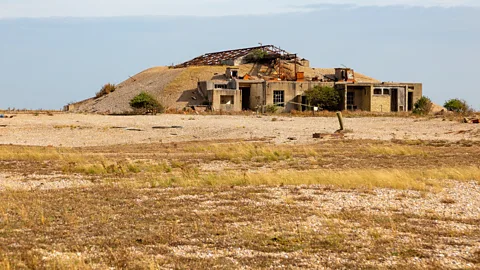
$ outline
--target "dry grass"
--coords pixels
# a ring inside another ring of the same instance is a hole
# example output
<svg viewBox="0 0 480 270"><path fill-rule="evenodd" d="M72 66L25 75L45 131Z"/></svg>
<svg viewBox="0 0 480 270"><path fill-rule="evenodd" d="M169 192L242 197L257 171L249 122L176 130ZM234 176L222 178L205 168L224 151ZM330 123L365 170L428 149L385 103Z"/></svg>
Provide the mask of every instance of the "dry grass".
<svg viewBox="0 0 480 270"><path fill-rule="evenodd" d="M480 183L480 170L475 167L456 167L454 168L448 168L425 170L405 169L383 170L385 169L375 170L370 169L335 171L330 170L294 171L287 171L283 170L275 172L249 173L233 172L214 174L201 174L196 170L186 170L181 176L169 176L153 177L147 178L152 187L204 187L211 186L215 187L222 186L256 186L303 185L325 185L349 189L363 189L386 188L405 190L414 190L425 191L438 190L449 185L444 180L453 180L476 181Z"/></svg>
<svg viewBox="0 0 480 270"><path fill-rule="evenodd" d="M70 189L54 191L14 191L0 197L0 223L2 235L0 266L6 269L31 268L42 269L139 268L192 268L201 269L221 266L227 268L250 267L254 268L273 267L292 267L312 268L321 266L334 268L355 267L366 268L373 263L381 268L388 267L385 263L392 260L400 268L418 266L437 265L435 253L440 252L433 245L447 241L465 241L479 236L479 230L457 231L452 224L459 224L464 226L476 224L479 220L448 219L440 216L432 217L387 211L378 213L365 210L349 209L328 212L317 208L323 193L312 197L316 203L303 204L298 195L301 191L285 187L281 190L249 187L243 188L147 189L131 189L99 186L87 189ZM278 201L274 192L290 193L287 199ZM474 254L465 258L474 262L479 257ZM448 222L451 226L439 227L438 222ZM328 190L333 193L344 191Z"/></svg>
<svg viewBox="0 0 480 270"><path fill-rule="evenodd" d="M471 245L480 235L477 225L480 219L445 216L447 207L460 207L463 199L444 195L452 185L451 180L480 183L479 161L471 158L479 154L479 146L462 143L448 145L429 142L402 143L365 141L335 142L301 146L276 145L248 142L235 143L229 142L192 142L173 144L148 144L76 148L0 146L0 163L2 174L15 176L20 182L47 181L53 178L90 180L88 187L69 186L44 190L41 185L23 189L0 190L0 269L104 269L108 268L137 269L199 269L219 267L233 269L243 266L247 268L316 268L388 268L443 267L436 254L442 252L443 245ZM421 215L393 207L378 209L363 202L389 200L375 195L382 192L393 192L394 201L418 206L433 197L426 205L439 204L439 210L433 208ZM469 257L454 259L463 263L479 261L474 249Z"/></svg>
<svg viewBox="0 0 480 270"><path fill-rule="evenodd" d="M401 145L395 145L391 146L372 146L367 149L368 152L373 154L382 155L390 155L407 156L418 155L423 156L427 156L428 154L424 150L417 148L409 146Z"/></svg>
<svg viewBox="0 0 480 270"><path fill-rule="evenodd" d="M198 146L187 149L187 151L196 153L200 152L207 153L214 155L214 159L221 160L227 160L238 163L242 161L270 162L291 159L292 157L292 151L284 147L272 146L250 143L239 143L235 144L214 144L203 146Z"/></svg>

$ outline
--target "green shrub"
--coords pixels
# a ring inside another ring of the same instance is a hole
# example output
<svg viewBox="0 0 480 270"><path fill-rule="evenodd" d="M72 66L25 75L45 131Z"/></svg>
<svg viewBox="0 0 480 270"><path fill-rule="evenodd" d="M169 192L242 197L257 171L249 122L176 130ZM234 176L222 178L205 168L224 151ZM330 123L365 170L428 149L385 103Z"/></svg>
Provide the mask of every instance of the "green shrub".
<svg viewBox="0 0 480 270"><path fill-rule="evenodd" d="M254 63L259 62L263 60L268 56L268 52L264 51L266 50L259 49L258 49L251 51L245 58L246 62L249 63Z"/></svg>
<svg viewBox="0 0 480 270"><path fill-rule="evenodd" d="M107 83L101 88L99 92L96 93L96 98L103 96L115 91L116 90L116 86L115 84Z"/></svg>
<svg viewBox="0 0 480 270"><path fill-rule="evenodd" d="M426 115L430 113L432 109L433 105L433 104L429 98L425 96L423 96L414 104L414 108L413 113L415 114L422 115Z"/></svg>
<svg viewBox="0 0 480 270"><path fill-rule="evenodd" d="M265 110L266 113L276 113L278 109L278 106L273 104L274 105L266 105Z"/></svg>
<svg viewBox="0 0 480 270"><path fill-rule="evenodd" d="M461 100L456 98L448 100L444 103L444 107L449 111L451 111L459 113L468 113L472 111L472 110L465 100Z"/></svg>
<svg viewBox="0 0 480 270"><path fill-rule="evenodd" d="M312 106L320 107L321 109L331 111L338 110L340 99L341 101L340 95L337 90L331 87L326 86L320 87L322 86L316 86L306 91L305 90L305 95L309 104Z"/></svg>
<svg viewBox="0 0 480 270"><path fill-rule="evenodd" d="M163 112L164 109L162 105L153 97L147 93L142 91L142 92L133 98L130 102L130 106L136 110L140 110L144 112L151 111L159 112Z"/></svg>

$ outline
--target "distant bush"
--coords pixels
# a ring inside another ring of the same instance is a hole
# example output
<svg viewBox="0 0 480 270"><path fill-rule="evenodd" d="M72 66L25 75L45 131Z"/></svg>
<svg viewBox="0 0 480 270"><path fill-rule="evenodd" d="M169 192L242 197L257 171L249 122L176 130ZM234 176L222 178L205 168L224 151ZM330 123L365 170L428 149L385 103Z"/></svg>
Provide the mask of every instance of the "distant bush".
<svg viewBox="0 0 480 270"><path fill-rule="evenodd" d="M142 91L142 92L133 98L129 103L131 107L141 112L145 113L149 111L156 112L160 113L164 111L164 109L162 105L153 97L147 93Z"/></svg>
<svg viewBox="0 0 480 270"><path fill-rule="evenodd" d="M421 115L425 115L429 114L432 110L433 106L433 104L429 98L425 96L423 96L414 104L414 108L413 113L416 114Z"/></svg>
<svg viewBox="0 0 480 270"><path fill-rule="evenodd" d="M444 107L449 111L451 111L463 114L472 112L472 110L465 100L461 100L456 98L448 100L444 103Z"/></svg>
<svg viewBox="0 0 480 270"><path fill-rule="evenodd" d="M305 95L309 104L309 105L319 107L324 110L332 111L334 110L338 110L340 99L340 95L337 90L331 87L326 86L322 87L320 86L316 86L306 91L305 90Z"/></svg>
<svg viewBox="0 0 480 270"><path fill-rule="evenodd" d="M99 92L96 93L96 98L98 98L108 94L115 91L116 90L116 86L115 84L107 83L101 88Z"/></svg>

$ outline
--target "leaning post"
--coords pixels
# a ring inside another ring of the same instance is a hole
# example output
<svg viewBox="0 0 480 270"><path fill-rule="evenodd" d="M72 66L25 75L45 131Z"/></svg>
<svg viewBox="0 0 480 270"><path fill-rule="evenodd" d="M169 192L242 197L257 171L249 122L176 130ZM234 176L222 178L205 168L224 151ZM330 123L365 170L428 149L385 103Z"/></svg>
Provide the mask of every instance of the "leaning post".
<svg viewBox="0 0 480 270"><path fill-rule="evenodd" d="M342 114L339 110L337 113L336 111L336 114L338 118L340 126L340 129L338 129L342 131L344 130L344 126Z"/></svg>

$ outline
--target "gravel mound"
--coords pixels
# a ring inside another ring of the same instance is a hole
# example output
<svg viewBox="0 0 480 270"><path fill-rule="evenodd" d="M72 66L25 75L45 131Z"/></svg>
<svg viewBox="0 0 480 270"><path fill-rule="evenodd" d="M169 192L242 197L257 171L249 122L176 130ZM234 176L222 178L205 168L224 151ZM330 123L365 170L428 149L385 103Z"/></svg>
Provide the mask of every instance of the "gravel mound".
<svg viewBox="0 0 480 270"><path fill-rule="evenodd" d="M132 110L129 104L130 100L142 91L144 91L158 98L162 96L165 87L184 71L184 69L169 69L166 67L156 67L144 71L125 81L118 85L116 91L96 99L94 98L88 100L79 105L76 111L96 113L121 113L128 112Z"/></svg>

